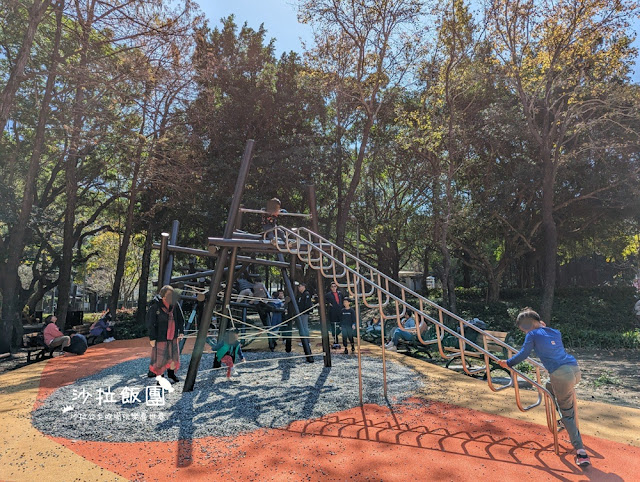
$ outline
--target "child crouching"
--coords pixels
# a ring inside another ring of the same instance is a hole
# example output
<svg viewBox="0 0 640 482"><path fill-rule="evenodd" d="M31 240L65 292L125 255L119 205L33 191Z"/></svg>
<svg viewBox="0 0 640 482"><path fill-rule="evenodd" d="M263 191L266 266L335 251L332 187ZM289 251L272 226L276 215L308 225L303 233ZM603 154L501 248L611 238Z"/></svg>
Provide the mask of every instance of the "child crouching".
<svg viewBox="0 0 640 482"><path fill-rule="evenodd" d="M236 376L236 370L234 365L236 361L243 362L245 361L239 340L239 333L237 329L227 330L223 341L219 343L214 347L215 355L213 364L213 368L220 368L223 364L227 367L227 371L226 375L228 380L232 376Z"/></svg>

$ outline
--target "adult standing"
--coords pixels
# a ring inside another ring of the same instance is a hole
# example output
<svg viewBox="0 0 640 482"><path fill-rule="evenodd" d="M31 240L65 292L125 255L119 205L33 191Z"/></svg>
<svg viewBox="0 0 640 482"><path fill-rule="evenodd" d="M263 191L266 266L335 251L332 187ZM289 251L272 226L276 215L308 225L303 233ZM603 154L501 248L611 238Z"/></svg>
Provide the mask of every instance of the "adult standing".
<svg viewBox="0 0 640 482"><path fill-rule="evenodd" d="M146 325L149 333L150 343L152 350L148 377L162 376L166 369L168 378L174 382L180 381L174 373L180 368L180 356L178 340L182 338L184 333L184 320L181 310L173 303L174 289L169 285L164 285L158 295L153 298L146 317Z"/></svg>
<svg viewBox="0 0 640 482"><path fill-rule="evenodd" d="M340 322L341 315L343 306L344 296L338 289L337 283L332 282L330 286L330 291L325 294L325 302L329 308L329 320L333 338L334 338L334 344L339 345L337 334L337 327Z"/></svg>
<svg viewBox="0 0 640 482"><path fill-rule="evenodd" d="M313 305L309 291L306 288L306 284L302 281L298 286L298 292L296 298L297 303L301 314L298 317L299 332L301 337L309 337L309 314Z"/></svg>

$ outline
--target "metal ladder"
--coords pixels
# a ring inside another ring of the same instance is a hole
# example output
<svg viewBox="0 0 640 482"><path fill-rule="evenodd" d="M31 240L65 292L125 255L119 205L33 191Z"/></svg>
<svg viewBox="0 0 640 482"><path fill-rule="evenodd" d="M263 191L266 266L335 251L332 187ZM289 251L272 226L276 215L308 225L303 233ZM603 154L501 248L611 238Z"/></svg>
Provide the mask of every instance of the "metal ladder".
<svg viewBox="0 0 640 482"><path fill-rule="evenodd" d="M383 385L385 398L387 394L386 367L386 351L384 345L384 325L387 320L395 319L399 329L403 329L400 320L408 308L420 318L415 323L419 327L422 321L435 325L436 340L423 340L420 328L416 329L417 340L424 345L437 344L441 358L448 360L459 357L465 372L469 375L485 373L488 386L492 391L497 392L513 387L517 407L524 412L539 406L544 401L548 429L553 435L555 453L559 455L558 428L558 408L552 395L542 383L541 376L542 365L529 357L526 361L535 368L535 377L531 377L513 368L510 372L510 382L501 385L493 382L490 371L490 361L498 362L499 358L488 350L488 343L501 346L511 356L518 350L410 289L359 259L320 235L306 228L289 228L278 226L265 233L264 240L273 232L271 242L279 252L296 256L314 270L319 270L325 278L331 279L341 288L348 290L349 296L357 300L368 308L379 310L382 332ZM537 390L538 398L532 405L524 406L521 399L518 377L527 381ZM482 367L468 368L465 358L466 347L472 347L485 363ZM458 339L459 347L454 353L446 353L442 343L445 332ZM477 344L465 337L465 330L474 330L482 341ZM445 315L459 325L459 332L446 325L444 321ZM431 316L426 309L437 311L437 319ZM417 300L417 306L409 303L408 296ZM360 303L355 303L357 311ZM574 408L578 409L574 399Z"/></svg>

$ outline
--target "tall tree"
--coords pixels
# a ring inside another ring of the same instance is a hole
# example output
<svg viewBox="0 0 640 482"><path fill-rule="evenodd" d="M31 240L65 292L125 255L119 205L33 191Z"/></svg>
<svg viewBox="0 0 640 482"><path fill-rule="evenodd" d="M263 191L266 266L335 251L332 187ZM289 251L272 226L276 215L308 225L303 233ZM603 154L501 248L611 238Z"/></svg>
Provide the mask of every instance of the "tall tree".
<svg viewBox="0 0 640 482"><path fill-rule="evenodd" d="M32 47L37 30L51 4L51 0L34 0L28 10L26 26L18 52L11 68L9 76L0 94L0 134L4 131L8 119L13 105L16 93L20 85L25 79L24 77L25 69L32 53ZM14 9L18 10L22 7L21 2L15 2Z"/></svg>
<svg viewBox="0 0 640 482"><path fill-rule="evenodd" d="M634 51L631 47L630 20L639 11L636 2L623 0L604 1L600 0L493 0L488 11L488 18L497 57L500 61L506 76L519 99L529 133L537 146L536 156L542 179L541 196L542 200L541 211L543 236L544 278L541 314L544 319L550 319L555 291L558 237L555 209L558 172L563 163L570 162L572 152L579 148L580 135L586 123L596 117L604 120L611 117L616 108L615 99L608 99L607 85L615 85L627 76ZM610 109L605 111L600 108L603 102L608 102Z"/></svg>
<svg viewBox="0 0 640 482"><path fill-rule="evenodd" d="M301 0L299 6L299 18L302 22L311 24L314 29L315 47L307 52L307 61L317 77L325 96L333 102L334 121L333 156L327 169L334 173L337 190L336 243L344 247L348 219L361 177L369 146L370 136L381 109L390 101L388 94L404 82L413 62L421 51L422 41L419 25L423 9L423 2L419 0Z"/></svg>

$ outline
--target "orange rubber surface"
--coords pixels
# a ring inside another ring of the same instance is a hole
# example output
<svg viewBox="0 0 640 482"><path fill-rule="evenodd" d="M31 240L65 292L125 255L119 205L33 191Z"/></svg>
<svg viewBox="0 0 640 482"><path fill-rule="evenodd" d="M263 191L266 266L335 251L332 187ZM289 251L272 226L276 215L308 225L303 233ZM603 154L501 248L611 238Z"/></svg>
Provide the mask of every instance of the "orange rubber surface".
<svg viewBox="0 0 640 482"><path fill-rule="evenodd" d="M370 405L328 415L319 420L297 421L282 429L263 429L232 438L209 437L175 442L151 442L121 443L76 441L39 435L49 451L68 450L82 462L92 464L77 478L87 480L114 480L118 476L130 480L398 480L493 480L640 481L640 448L582 434L594 466L582 469L575 466L565 434L561 434L561 457L554 455L551 437L545 426L431 400L423 394L407 403L390 408ZM48 361L42 371L34 407L60 386L126 360L150 355L147 339L114 342L90 348L82 357L66 356ZM34 480L29 474L29 465L44 462L37 459L26 462L25 471L3 469L4 461L0 450L0 480ZM43 463L52 480L69 480L56 464L56 457L50 457ZM181 367L180 372L183 378L187 367Z"/></svg>

